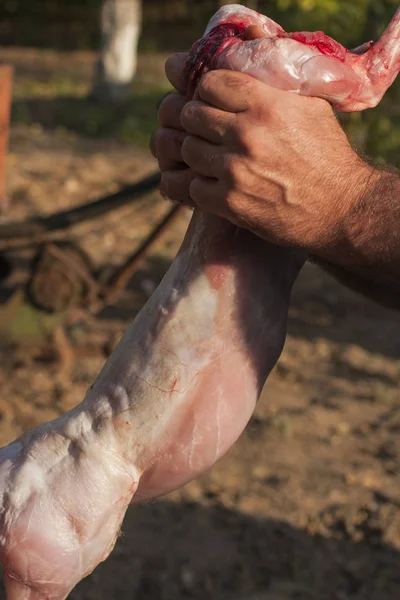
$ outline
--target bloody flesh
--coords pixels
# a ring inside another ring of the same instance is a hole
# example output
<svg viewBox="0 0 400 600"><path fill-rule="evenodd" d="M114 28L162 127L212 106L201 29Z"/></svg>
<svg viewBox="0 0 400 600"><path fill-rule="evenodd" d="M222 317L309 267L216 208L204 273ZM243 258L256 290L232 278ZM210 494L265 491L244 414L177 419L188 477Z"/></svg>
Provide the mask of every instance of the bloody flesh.
<svg viewBox="0 0 400 600"><path fill-rule="evenodd" d="M239 41L248 27L245 21L240 23L222 23L211 30L209 34L196 42L192 47L189 59L186 64L185 78L187 86L187 94L189 98L193 97L196 88L202 76L210 70L216 68L216 60L218 56L233 39Z"/></svg>
<svg viewBox="0 0 400 600"><path fill-rule="evenodd" d="M196 42L192 47L189 58L186 64L186 72L185 77L187 84L187 94L189 98L193 97L196 88L202 76L210 70L217 68L217 58L228 46L243 41L243 35L249 26L247 21L239 21L230 23L222 23L211 30L209 34ZM281 38L289 38L309 46L317 48L322 54L336 58L342 62L344 62L348 50L339 43L322 32L304 32L290 33L282 32L277 35Z"/></svg>
<svg viewBox="0 0 400 600"><path fill-rule="evenodd" d="M322 32L298 32L296 33L288 33L282 34L278 37L285 38L289 38L308 46L314 47L320 51L322 55L333 57L344 63L348 50L339 43Z"/></svg>
<svg viewBox="0 0 400 600"><path fill-rule="evenodd" d="M351 112L376 106L395 79L400 69L400 8L396 13L388 27L377 43L367 42L354 51L349 51L338 42L322 32L286 32L277 24L252 10L233 5L221 8L212 21L213 27L208 28L204 37L193 45L186 64L187 97L191 99L202 76L211 69L230 69L244 72L272 86L305 95L322 97L330 101L338 111ZM256 25L264 31L266 37L251 41L244 39L243 32L251 25Z"/></svg>

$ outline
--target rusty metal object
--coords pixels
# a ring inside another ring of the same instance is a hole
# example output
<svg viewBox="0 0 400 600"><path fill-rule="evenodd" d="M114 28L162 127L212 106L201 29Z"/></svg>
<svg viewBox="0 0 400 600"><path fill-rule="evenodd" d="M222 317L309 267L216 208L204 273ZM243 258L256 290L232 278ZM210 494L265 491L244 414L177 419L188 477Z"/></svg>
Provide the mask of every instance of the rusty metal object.
<svg viewBox="0 0 400 600"><path fill-rule="evenodd" d="M115 295L121 290L125 288L129 281L137 270L139 266L146 254L164 232L181 213L183 208L179 205L175 205L170 210L142 243L138 249L117 271L112 277L103 290L104 295L108 301L115 298Z"/></svg>
<svg viewBox="0 0 400 600"><path fill-rule="evenodd" d="M90 261L82 251L71 243L59 243L45 244L39 251L35 259L33 271L27 286L27 294L33 305L43 311L49 313L65 312L74 308L85 308L94 303L97 297L97 284L93 276Z"/></svg>
<svg viewBox="0 0 400 600"><path fill-rule="evenodd" d="M9 133L10 111L11 101L12 79L13 70L11 66L7 65L0 65L0 210L7 208L7 200L5 194L5 163L8 144Z"/></svg>
<svg viewBox="0 0 400 600"><path fill-rule="evenodd" d="M0 224L0 279L4 298L0 305L0 337L12 344L50 338L57 331L86 321L114 302L136 271L147 254L183 209L179 206L172 206L160 220L124 264L118 266L111 275L105 279L102 270L96 272L89 258L83 250L63 236L61 240L55 238L54 232L66 230L78 223L95 218L121 206L141 199L158 187L161 173L155 173L112 195L104 197L74 209L27 221ZM36 253L32 262L28 263L29 274L21 280L21 273L16 273L16 278L12 279L14 272L8 261L9 256L14 258L32 256L32 249Z"/></svg>
<svg viewBox="0 0 400 600"><path fill-rule="evenodd" d="M118 295L126 286L138 268L148 252L182 211L181 206L173 206L143 241L141 245L123 265L117 268L115 272L105 285L100 284L96 279L93 266L88 256L78 247L70 242L49 242L40 246L32 263L31 274L26 286L26 298L34 308L48 314L76 314L80 321L86 314L97 314L106 306L112 304Z"/></svg>
<svg viewBox="0 0 400 600"><path fill-rule="evenodd" d="M61 230L67 230L75 225L104 215L123 206L140 200L146 195L158 187L161 177L160 173L156 172L146 177L134 184L126 187L113 194L105 196L94 201L78 207L43 217L39 217L19 222L11 222L0 224L0 249L20 246L22 240L35 244L51 239L51 234Z"/></svg>

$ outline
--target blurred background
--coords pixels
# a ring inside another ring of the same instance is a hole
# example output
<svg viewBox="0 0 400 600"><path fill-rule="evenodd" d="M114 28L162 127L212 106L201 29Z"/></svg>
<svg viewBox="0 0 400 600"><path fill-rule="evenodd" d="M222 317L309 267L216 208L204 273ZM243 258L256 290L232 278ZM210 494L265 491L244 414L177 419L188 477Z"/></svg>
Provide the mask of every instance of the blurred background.
<svg viewBox="0 0 400 600"><path fill-rule="evenodd" d="M72 592L71 599L186 600L398 600L400 593L400 316L349 292L312 265L307 265L294 288L286 349L267 384L252 421L237 445L211 472L167 498L129 510L121 538L111 558ZM156 127L156 104L169 87L164 75L164 61L171 52L187 50L204 29L209 17L225 2L186 0L2 0L0 7L0 61L14 67L9 153L6 159L6 198L0 219L0 444L6 444L25 430L65 412L78 403L131 320L155 288L175 255L191 215L179 212L141 260L112 302L94 307L87 298L132 256L171 208L150 184L138 198L103 216L45 236L47 242L68 251L58 263L40 235L21 242L1 238L1 226L72 209L129 187L157 169L147 148L151 131ZM380 35L399 5L396 0L250 0L242 3L279 21L286 30L323 30L350 48ZM382 164L400 165L400 87L397 81L378 108L341 119L358 150ZM71 304L50 295L61 288L71 294ZM72 265L78 262L82 268L78 280ZM121 25L131 23L128 36ZM109 53L117 44L124 51Z"/></svg>
<svg viewBox="0 0 400 600"><path fill-rule="evenodd" d="M0 7L0 42L8 46L41 49L40 59L27 51L26 61L35 64L37 70L17 78L15 92L16 105L13 114L14 122L36 122L47 126L63 126L87 135L112 135L113 139L145 144L150 130L155 125L154 110L154 98L164 91L166 84L161 74L164 53L187 50L201 34L209 18L221 5L230 3L222 0L157 0L135 1L137 8L136 17L143 26L138 48L141 58L135 84L131 90L132 98L126 111L116 119L111 112L89 108L83 101L91 85L90 51L97 51L100 43L100 29L99 24L101 0L72 0L66 3L61 0L4 0ZM322 29L348 47L354 47L362 40L377 39L397 8L397 0L268 0L249 0L246 5L267 14L281 23L289 31ZM400 92L394 88L378 110L351 117L349 126L364 150L381 161L397 159L400 144L398 114L395 109ZM120 1L120 12L128 11L129 21L129 2ZM78 112L72 99L81 100ZM71 100L70 104L55 101L67 98ZM53 62L57 57L60 61L56 68ZM140 7L144 15L140 19ZM48 51L60 51L58 55ZM69 51L75 55L65 55Z"/></svg>

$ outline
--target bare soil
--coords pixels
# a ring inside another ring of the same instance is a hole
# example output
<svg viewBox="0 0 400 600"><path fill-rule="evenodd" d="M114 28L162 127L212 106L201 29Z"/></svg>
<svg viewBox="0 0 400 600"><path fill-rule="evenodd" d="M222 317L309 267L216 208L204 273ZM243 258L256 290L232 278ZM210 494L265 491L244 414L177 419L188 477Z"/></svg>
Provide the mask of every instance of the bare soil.
<svg viewBox="0 0 400 600"><path fill-rule="evenodd" d="M400 315L384 309L348 291L312 265L306 265L294 289L285 352L266 385L255 414L242 437L223 460L199 480L161 500L129 509L121 537L110 559L74 590L71 600L135 599L158 600L209 599L226 600L399 600L400 591ZM161 239L117 303L97 317L67 330L75 355L71 370L63 372L55 349L42 340L15 346L3 345L0 356L0 442L5 445L29 427L62 414L80 402L112 348L166 270L184 233L190 215L184 213L167 234ZM65 130L47 130L36 124L14 126L8 163L8 189L12 204L6 219L18 219L80 204L136 180L156 167L148 152L116 142L90 139ZM137 205L119 210L105 218L77 227L68 236L88 252L96 266L115 266L133 251L155 222L169 207L155 192Z"/></svg>

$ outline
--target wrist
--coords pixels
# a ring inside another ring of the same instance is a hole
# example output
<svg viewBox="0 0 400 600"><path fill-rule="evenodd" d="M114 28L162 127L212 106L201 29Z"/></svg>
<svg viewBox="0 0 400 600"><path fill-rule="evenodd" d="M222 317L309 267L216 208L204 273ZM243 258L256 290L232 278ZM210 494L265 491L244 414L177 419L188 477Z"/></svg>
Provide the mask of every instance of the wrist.
<svg viewBox="0 0 400 600"><path fill-rule="evenodd" d="M344 206L340 216L333 225L334 235L328 236L329 242L311 253L336 265L370 278L372 272L378 280L398 279L400 259L400 246L397 241L398 237L398 225L400 218L400 177L397 171L373 167L359 160L361 164L348 179L347 194L345 201L337 200ZM344 188L341 193L346 193Z"/></svg>
<svg viewBox="0 0 400 600"><path fill-rule="evenodd" d="M365 243L367 221L370 210L370 190L375 188L382 176L382 172L363 161L355 154L354 159L348 162L345 169L340 169L340 177L330 179L323 193L325 200L331 209L326 211L327 217L323 222L312 246L308 249L310 253L338 264L349 265L360 261Z"/></svg>

